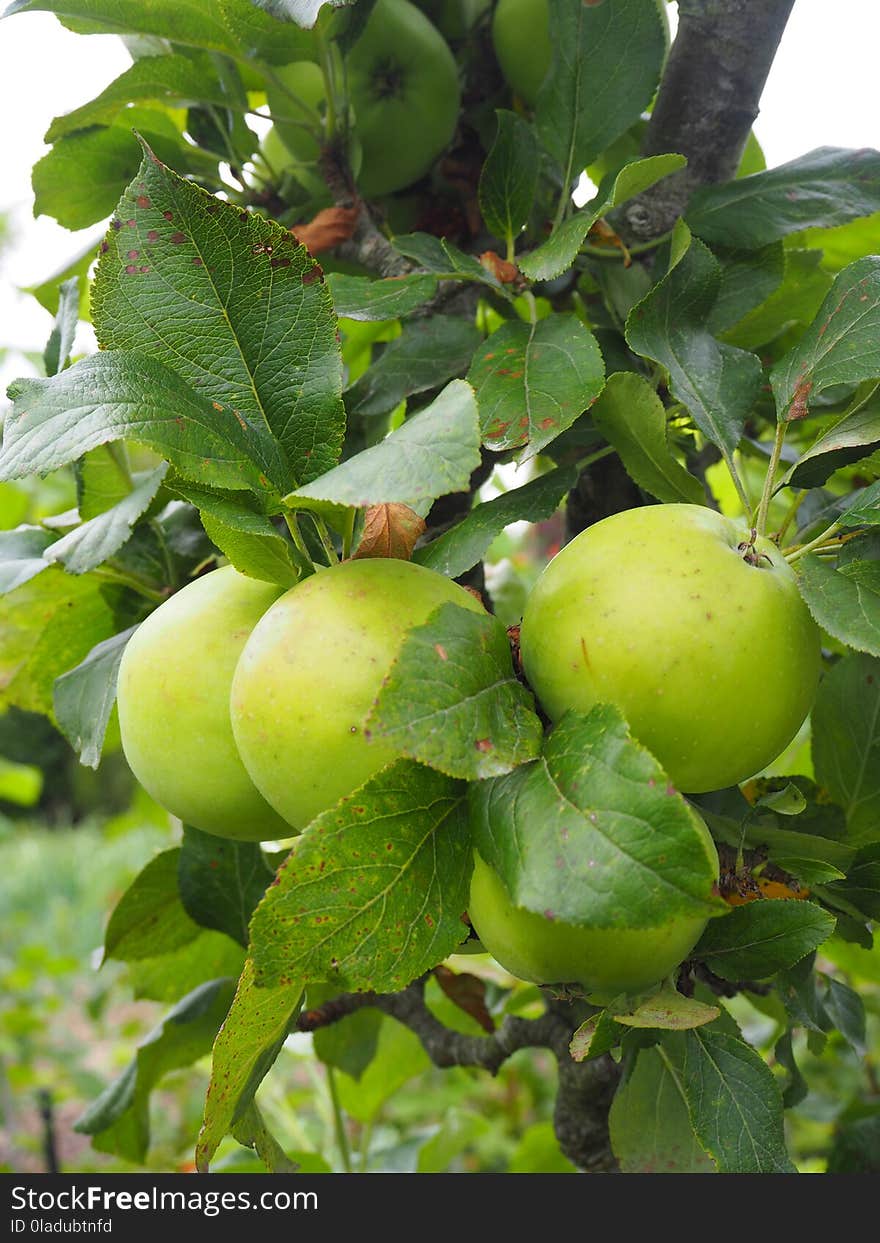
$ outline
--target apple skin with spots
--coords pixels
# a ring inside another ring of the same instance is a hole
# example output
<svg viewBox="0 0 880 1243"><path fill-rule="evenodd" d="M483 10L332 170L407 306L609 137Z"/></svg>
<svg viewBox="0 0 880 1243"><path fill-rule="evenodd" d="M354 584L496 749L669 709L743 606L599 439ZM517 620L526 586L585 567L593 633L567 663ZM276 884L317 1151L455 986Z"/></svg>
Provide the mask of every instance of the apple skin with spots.
<svg viewBox="0 0 880 1243"><path fill-rule="evenodd" d="M748 525L704 507L684 503L644 506L613 515L580 533L546 567L529 597L521 626L521 653L524 672L547 715L555 721L569 708L585 713L597 702L615 703L626 716L634 736L654 754L678 789L695 793L727 787L754 775L773 761L793 738L813 705L820 669L820 634L799 593L796 576L773 542L758 536L750 555Z"/></svg>
<svg viewBox="0 0 880 1243"><path fill-rule="evenodd" d="M267 840L290 836L289 828L261 797L244 769L234 743L228 705L230 683L243 647L256 622L285 589L241 575L229 565L196 579L169 598L144 621L127 644L119 669L117 699L123 751L136 778L156 801L187 824L216 835L239 840Z"/></svg>
<svg viewBox="0 0 880 1243"><path fill-rule="evenodd" d="M366 737L363 725L409 630L426 622L433 611L448 601L476 612L484 611L474 596L448 578L409 561L365 557L320 570L284 594L261 618L244 648L233 679L230 703L233 729L239 753L256 787L289 824L299 830L399 756L395 749L381 739Z"/></svg>
<svg viewBox="0 0 880 1243"><path fill-rule="evenodd" d="M707 916L678 914L658 925L645 928L589 928L551 919L515 905L498 873L476 852L467 914L485 950L516 978L539 984L578 984L601 1004L621 994L637 994L664 979L686 958L699 939L707 922ZM716 848L703 819L693 812L693 819L716 879L720 870Z"/></svg>

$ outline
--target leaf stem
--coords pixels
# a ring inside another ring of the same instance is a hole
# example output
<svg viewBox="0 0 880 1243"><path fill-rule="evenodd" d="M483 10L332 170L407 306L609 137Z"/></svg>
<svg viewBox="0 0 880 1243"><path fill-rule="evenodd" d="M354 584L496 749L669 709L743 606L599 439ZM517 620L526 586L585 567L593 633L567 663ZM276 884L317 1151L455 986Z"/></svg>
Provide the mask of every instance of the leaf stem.
<svg viewBox="0 0 880 1243"><path fill-rule="evenodd" d="M792 564L809 553L824 547L834 548L838 546L846 536L837 536L837 532L841 530L839 522L835 522L813 540L801 545L793 546L783 554L788 563Z"/></svg>
<svg viewBox="0 0 880 1243"><path fill-rule="evenodd" d="M326 1068L326 1075L333 1115L335 1136L343 1168L346 1173L353 1173L351 1156L335 1075L335 1068L329 1064Z"/></svg>
<svg viewBox="0 0 880 1243"><path fill-rule="evenodd" d="M309 512L309 516L312 521L319 539L323 547L328 559L328 564L331 566L339 563L339 558L332 540L326 525L323 520L318 514Z"/></svg>
<svg viewBox="0 0 880 1243"><path fill-rule="evenodd" d="M627 255L632 256L650 252L669 240L672 235L670 230L656 238L646 242L626 247L626 252L616 247L601 247L585 242L580 246L580 253L607 260L625 260Z"/></svg>
<svg viewBox="0 0 880 1243"><path fill-rule="evenodd" d="M105 564L105 565L92 571L94 577L113 584L127 587L144 597L156 603L163 603L168 597L167 592L151 587L137 577L120 570L115 569Z"/></svg>
<svg viewBox="0 0 880 1243"><path fill-rule="evenodd" d="M311 565L314 571L314 563L305 543L301 532L296 514L292 512L286 511L284 515L286 523L294 544L298 551L304 559L307 565Z"/></svg>
<svg viewBox="0 0 880 1243"><path fill-rule="evenodd" d="M342 560L346 560L350 558L352 550L353 539L355 522L357 511L353 506L346 515L342 546Z"/></svg>
<svg viewBox="0 0 880 1243"><path fill-rule="evenodd" d="M722 458L727 468L737 494L747 516L751 514L753 506L731 454L726 448L721 448Z"/></svg>
<svg viewBox="0 0 880 1243"><path fill-rule="evenodd" d="M784 421L778 421L773 446L755 522L755 527L759 536L765 536L769 507L773 492L773 486L780 459L788 424Z"/></svg>
<svg viewBox="0 0 880 1243"><path fill-rule="evenodd" d="M784 518L776 535L777 543L781 544L784 536L795 517L800 507L809 493L809 489L804 488L796 494Z"/></svg>

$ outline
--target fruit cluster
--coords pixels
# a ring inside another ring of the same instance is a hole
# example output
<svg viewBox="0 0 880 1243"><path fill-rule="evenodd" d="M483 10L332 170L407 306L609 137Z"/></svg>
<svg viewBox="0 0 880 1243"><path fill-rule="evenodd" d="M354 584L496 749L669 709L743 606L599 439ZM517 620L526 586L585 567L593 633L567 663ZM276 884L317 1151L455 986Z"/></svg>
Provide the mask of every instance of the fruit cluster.
<svg viewBox="0 0 880 1243"><path fill-rule="evenodd" d="M475 597L442 575L411 562L357 558L317 572L289 590L244 577L228 565L194 581L157 609L132 637L120 665L118 697L123 749L136 776L155 799L182 820L208 832L245 840L275 839L297 832L397 757L387 742L365 736L364 722L408 632L448 601L481 612ZM656 755L677 789L700 793L736 783L770 763L794 736L813 703L820 663L818 630L802 601L794 574L773 544L710 509L692 505L656 505L616 514L577 536L546 568L528 602L521 630L521 655L526 676L550 720L609 701L621 708L635 736ZM706 919L678 916L655 928L602 930L574 927L514 906L498 875L477 855L469 914L481 940L513 974L542 983L576 979L593 992L636 991L671 971L699 939ZM694 812L698 833L717 877L717 859L709 832Z"/></svg>

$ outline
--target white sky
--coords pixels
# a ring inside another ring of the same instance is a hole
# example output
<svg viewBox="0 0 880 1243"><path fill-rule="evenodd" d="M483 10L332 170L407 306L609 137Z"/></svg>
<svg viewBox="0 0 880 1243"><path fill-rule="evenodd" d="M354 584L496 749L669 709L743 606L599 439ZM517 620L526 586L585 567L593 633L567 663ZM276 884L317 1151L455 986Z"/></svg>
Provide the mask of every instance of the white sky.
<svg viewBox="0 0 880 1243"><path fill-rule="evenodd" d="M45 216L34 221L29 169L45 148L41 140L52 118L94 97L131 62L120 40L112 36L75 36L47 13L20 14L0 24L0 209L12 209L15 242L0 269L0 343L21 350L41 350L51 328L51 318L30 296L18 294L16 286L40 283L102 232L100 225L79 234L70 233ZM849 147L880 146L877 53L880 42L880 6L870 0L798 0L770 75L755 128L771 166L823 145ZM0 382L32 370L15 352L0 367ZM84 349L89 337L84 332L78 345Z"/></svg>

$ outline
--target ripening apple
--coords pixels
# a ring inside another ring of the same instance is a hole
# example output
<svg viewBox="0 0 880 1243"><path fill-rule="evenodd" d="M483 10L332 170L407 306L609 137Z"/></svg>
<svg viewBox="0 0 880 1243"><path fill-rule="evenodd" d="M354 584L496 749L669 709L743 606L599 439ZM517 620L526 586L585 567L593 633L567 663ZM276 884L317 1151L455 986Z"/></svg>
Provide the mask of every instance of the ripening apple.
<svg viewBox="0 0 880 1243"><path fill-rule="evenodd" d="M243 766L235 746L229 714L229 689L234 671L245 642L260 617L279 596L283 588L243 576L229 565L200 577L169 598L142 623L125 648L118 677L118 710L123 751L134 775L156 801L187 824L220 836L243 840L264 840L290 836L290 828L259 795Z"/></svg>
<svg viewBox="0 0 880 1243"><path fill-rule="evenodd" d="M498 873L476 852L467 915L484 948L513 976L538 984L578 984L598 1000L609 1000L620 994L635 994L663 980L687 957L703 933L708 917L677 914L651 928L589 928L551 919L515 905ZM717 880L719 870L718 858L714 843L703 820L694 811L693 820Z"/></svg>
<svg viewBox="0 0 880 1243"><path fill-rule="evenodd" d="M434 610L448 601L480 613L483 609L473 595L444 576L413 563L383 558L348 561L316 573L285 593L260 619L243 649L232 683L230 705L235 741L249 775L264 797L289 824L298 830L399 756L386 741L364 735L364 722L409 630L425 622Z"/></svg>
<svg viewBox="0 0 880 1243"><path fill-rule="evenodd" d="M354 121L354 133L363 155L357 184L365 197L383 195L410 185L425 174L453 137L460 107L460 88L457 65L448 44L432 22L410 0L378 0L363 30L345 57L345 79ZM319 145L297 121L303 119L284 89L270 83L266 94L276 127L294 159L293 174L307 185L306 172L310 167L314 177ZM312 110L317 125L326 94L322 71L312 62L301 61L276 68L277 78Z"/></svg>
<svg viewBox="0 0 880 1243"><path fill-rule="evenodd" d="M678 789L696 793L725 787L746 779L773 761L795 735L813 705L820 669L820 634L801 597L795 574L773 542L759 536L751 547L747 524L698 505L662 504L620 512L586 529L561 550L544 570L528 600L521 627L521 654L525 674L546 713L555 721L570 707L584 713L599 701L618 705L636 737L654 754Z"/></svg>

